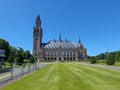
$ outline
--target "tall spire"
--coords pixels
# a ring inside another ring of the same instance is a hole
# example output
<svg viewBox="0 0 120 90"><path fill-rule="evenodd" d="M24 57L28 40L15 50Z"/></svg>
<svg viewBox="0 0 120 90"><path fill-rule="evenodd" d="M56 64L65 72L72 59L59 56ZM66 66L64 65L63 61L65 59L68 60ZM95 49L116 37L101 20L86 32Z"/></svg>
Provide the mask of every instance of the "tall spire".
<svg viewBox="0 0 120 90"><path fill-rule="evenodd" d="M53 40L55 41L55 37Z"/></svg>
<svg viewBox="0 0 120 90"><path fill-rule="evenodd" d="M78 39L78 43L81 43L80 36Z"/></svg>
<svg viewBox="0 0 120 90"><path fill-rule="evenodd" d="M41 26L41 22L39 14L36 19L36 27L39 28L37 27Z"/></svg>
<svg viewBox="0 0 120 90"><path fill-rule="evenodd" d="M59 39L61 42L61 34L60 32Z"/></svg>

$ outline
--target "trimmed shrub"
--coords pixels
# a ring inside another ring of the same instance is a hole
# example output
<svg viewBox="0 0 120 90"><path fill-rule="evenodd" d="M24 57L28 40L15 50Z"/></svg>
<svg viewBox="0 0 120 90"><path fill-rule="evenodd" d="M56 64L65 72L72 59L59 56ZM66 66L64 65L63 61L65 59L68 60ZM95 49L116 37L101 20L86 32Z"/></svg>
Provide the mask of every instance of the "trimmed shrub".
<svg viewBox="0 0 120 90"><path fill-rule="evenodd" d="M113 55L113 53L112 55L111 53L107 55L106 62L107 65L113 65L115 63L115 59Z"/></svg>
<svg viewBox="0 0 120 90"><path fill-rule="evenodd" d="M90 60L91 65L92 64L95 64L96 62L96 60L93 56Z"/></svg>

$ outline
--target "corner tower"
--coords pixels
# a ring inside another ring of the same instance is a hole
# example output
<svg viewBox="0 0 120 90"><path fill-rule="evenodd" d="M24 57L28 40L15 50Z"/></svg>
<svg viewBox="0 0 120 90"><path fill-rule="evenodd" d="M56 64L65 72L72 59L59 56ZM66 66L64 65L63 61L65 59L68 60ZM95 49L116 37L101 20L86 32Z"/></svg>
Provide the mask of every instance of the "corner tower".
<svg viewBox="0 0 120 90"><path fill-rule="evenodd" d="M36 19L36 24L33 28L33 55L36 60L40 59L39 58L39 53L40 49L42 46L42 33L41 22L39 14Z"/></svg>

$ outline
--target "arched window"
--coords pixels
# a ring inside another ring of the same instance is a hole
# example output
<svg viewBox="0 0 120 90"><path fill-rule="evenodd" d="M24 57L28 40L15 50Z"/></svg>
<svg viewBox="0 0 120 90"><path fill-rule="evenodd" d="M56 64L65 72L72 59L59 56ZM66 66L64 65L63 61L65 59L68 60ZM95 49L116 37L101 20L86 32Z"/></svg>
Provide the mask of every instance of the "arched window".
<svg viewBox="0 0 120 90"><path fill-rule="evenodd" d="M67 59L68 60L69 60L68 56Z"/></svg>
<svg viewBox="0 0 120 90"><path fill-rule="evenodd" d="M51 60L53 60L53 57L51 57Z"/></svg>
<svg viewBox="0 0 120 90"><path fill-rule="evenodd" d="M56 57L53 59L56 60Z"/></svg>
<svg viewBox="0 0 120 90"><path fill-rule="evenodd" d="M47 60L46 56L44 59Z"/></svg>
<svg viewBox="0 0 120 90"><path fill-rule="evenodd" d="M50 60L49 56L48 59L49 60Z"/></svg>
<svg viewBox="0 0 120 90"><path fill-rule="evenodd" d="M66 57L64 57L64 60L66 60Z"/></svg>
<svg viewBox="0 0 120 90"><path fill-rule="evenodd" d="M75 60L75 57L72 59Z"/></svg>
<svg viewBox="0 0 120 90"><path fill-rule="evenodd" d="M70 60L72 60L72 57L70 57Z"/></svg>

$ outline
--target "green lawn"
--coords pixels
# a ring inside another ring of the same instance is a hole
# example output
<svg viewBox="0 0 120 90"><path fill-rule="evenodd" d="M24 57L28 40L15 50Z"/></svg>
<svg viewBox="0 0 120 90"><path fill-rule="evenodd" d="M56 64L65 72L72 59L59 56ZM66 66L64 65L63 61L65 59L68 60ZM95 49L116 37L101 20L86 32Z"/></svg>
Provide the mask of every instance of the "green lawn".
<svg viewBox="0 0 120 90"><path fill-rule="evenodd" d="M82 65L74 63L53 63L55 64L51 64L40 70L38 70L26 77L25 77L18 81L10 85L3 88L1 89L4 90L120 90L120 71L109 70L105 69L98 68Z"/></svg>

